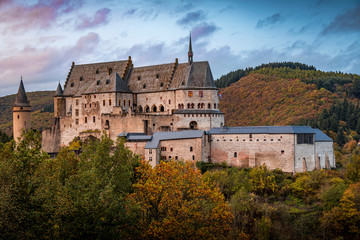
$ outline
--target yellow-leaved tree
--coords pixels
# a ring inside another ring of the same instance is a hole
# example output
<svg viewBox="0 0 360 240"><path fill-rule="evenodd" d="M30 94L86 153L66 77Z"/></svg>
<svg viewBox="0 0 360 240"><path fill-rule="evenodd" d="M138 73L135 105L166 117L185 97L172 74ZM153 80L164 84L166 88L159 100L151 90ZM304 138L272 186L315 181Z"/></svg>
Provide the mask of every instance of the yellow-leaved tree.
<svg viewBox="0 0 360 240"><path fill-rule="evenodd" d="M221 239L227 237L233 217L228 206L219 190L203 180L202 176L193 163L189 162L162 162L153 169L150 165L143 161L137 169L136 172L138 180L134 185L134 193L129 195L129 201L140 209L139 220L138 224L132 226L132 232L138 232L137 238L142 239Z"/></svg>

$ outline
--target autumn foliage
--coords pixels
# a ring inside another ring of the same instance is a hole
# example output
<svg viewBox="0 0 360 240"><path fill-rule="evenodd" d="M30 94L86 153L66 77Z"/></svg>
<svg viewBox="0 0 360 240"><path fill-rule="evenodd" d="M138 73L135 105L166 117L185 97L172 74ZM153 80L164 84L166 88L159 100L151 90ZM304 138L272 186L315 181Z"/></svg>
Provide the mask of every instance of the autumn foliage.
<svg viewBox="0 0 360 240"><path fill-rule="evenodd" d="M232 221L232 215L223 195L215 188L203 180L200 173L191 162L175 162L161 163L153 169L146 162L141 162L140 167L136 170L139 180L134 185L134 193L129 195L130 202L140 208L140 215L139 224L134 226L139 234L139 239L225 239L230 230L230 225Z"/></svg>

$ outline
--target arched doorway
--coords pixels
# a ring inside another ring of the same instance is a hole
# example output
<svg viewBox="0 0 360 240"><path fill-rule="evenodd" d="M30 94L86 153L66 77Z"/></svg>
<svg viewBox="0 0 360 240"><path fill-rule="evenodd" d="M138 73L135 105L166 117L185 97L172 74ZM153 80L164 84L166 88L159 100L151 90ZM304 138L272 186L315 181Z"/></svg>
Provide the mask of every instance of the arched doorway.
<svg viewBox="0 0 360 240"><path fill-rule="evenodd" d="M157 108L154 104L152 107L152 112L157 112Z"/></svg>
<svg viewBox="0 0 360 240"><path fill-rule="evenodd" d="M195 121L191 121L189 125L190 130L191 129L195 129L193 130L197 129L197 122Z"/></svg>
<svg viewBox="0 0 360 240"><path fill-rule="evenodd" d="M146 113L150 112L150 110L149 106L145 106L145 109L144 109Z"/></svg>

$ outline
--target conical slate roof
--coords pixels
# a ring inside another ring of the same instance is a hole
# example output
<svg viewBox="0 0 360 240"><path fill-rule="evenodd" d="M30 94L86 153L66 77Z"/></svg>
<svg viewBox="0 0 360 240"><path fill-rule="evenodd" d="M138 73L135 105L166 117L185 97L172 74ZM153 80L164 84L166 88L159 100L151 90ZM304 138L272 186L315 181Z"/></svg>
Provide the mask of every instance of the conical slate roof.
<svg viewBox="0 0 360 240"><path fill-rule="evenodd" d="M55 95L53 96L58 97L64 96L63 95L63 91L60 83L59 82Z"/></svg>
<svg viewBox="0 0 360 240"><path fill-rule="evenodd" d="M30 107L30 104L27 97L24 87L22 79L21 80L20 84L16 98L16 100L14 106L19 107Z"/></svg>

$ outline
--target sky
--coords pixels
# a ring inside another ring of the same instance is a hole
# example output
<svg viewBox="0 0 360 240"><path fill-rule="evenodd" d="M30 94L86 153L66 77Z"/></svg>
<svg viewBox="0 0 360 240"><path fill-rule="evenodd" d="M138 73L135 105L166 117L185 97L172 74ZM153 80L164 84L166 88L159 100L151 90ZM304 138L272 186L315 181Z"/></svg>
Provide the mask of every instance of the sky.
<svg viewBox="0 0 360 240"><path fill-rule="evenodd" d="M231 71L248 67L254 67L263 63L291 61L304 63L325 71L337 71L360 74L360 0L207 0L100 0L29 0L25 1L15 0L0 0L0 96L8 95L16 93L22 76L26 91L55 90L59 81L63 86L72 63L79 64L125 60L131 55L135 67L174 62L176 57L181 62L187 62L187 55L189 40L189 33L191 30L194 61L209 61L215 79Z"/></svg>

